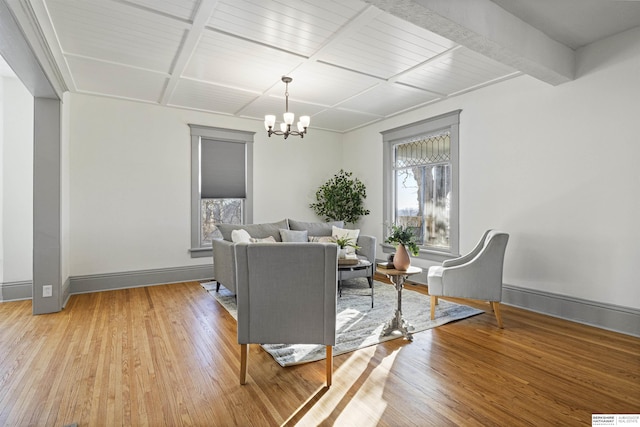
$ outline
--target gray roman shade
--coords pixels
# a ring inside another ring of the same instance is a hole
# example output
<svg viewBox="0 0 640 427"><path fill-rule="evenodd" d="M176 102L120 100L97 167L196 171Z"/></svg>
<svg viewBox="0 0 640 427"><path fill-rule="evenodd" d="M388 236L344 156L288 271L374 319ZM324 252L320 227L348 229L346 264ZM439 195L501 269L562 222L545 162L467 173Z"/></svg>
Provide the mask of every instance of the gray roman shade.
<svg viewBox="0 0 640 427"><path fill-rule="evenodd" d="M201 199L214 198L246 198L246 144L242 143L214 140L201 138L201 163L200 167L201 173Z"/></svg>

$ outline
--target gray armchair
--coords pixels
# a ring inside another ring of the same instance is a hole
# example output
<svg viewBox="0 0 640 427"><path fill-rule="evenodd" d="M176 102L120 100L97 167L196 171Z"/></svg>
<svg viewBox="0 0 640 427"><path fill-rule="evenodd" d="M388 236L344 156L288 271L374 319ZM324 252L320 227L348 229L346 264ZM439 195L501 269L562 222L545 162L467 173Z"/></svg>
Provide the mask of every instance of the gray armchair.
<svg viewBox="0 0 640 427"><path fill-rule="evenodd" d="M455 259L443 261L442 266L429 267L427 278L429 295L431 296L431 319L435 319L435 308L439 296L475 299L489 301L493 310L499 327L504 328L500 312L500 303L502 295L502 283L504 256L509 236L509 234L493 230L487 230L477 245L470 253Z"/></svg>
<svg viewBox="0 0 640 427"><path fill-rule="evenodd" d="M269 344L326 344L326 378L327 386L331 385L333 367L332 362L332 349L336 340L337 245L328 243L239 243L234 246L237 268L236 293L237 299L238 339L241 349L240 383L245 384L250 343Z"/></svg>

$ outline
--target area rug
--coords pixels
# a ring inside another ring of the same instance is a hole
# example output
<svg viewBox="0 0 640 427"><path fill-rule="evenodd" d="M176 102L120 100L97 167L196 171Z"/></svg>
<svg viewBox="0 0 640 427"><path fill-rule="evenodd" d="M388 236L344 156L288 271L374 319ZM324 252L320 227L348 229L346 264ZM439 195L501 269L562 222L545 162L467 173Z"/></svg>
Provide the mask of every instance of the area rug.
<svg viewBox="0 0 640 427"><path fill-rule="evenodd" d="M345 281L343 285L342 296L337 298L337 342L333 350L335 356L400 337L399 333L381 337L385 323L394 316L397 305L397 292L392 285L374 281L374 308L371 308L370 289L364 277ZM402 292L402 310L404 319L414 326L414 333L440 326L450 322L470 317L482 313L482 310L440 299L436 309L435 320L430 320L430 300L428 296L405 288ZM266 344L261 346L283 367L325 359L325 345L298 345ZM233 294L222 286L217 293L215 282L201 284L237 321L236 301Z"/></svg>

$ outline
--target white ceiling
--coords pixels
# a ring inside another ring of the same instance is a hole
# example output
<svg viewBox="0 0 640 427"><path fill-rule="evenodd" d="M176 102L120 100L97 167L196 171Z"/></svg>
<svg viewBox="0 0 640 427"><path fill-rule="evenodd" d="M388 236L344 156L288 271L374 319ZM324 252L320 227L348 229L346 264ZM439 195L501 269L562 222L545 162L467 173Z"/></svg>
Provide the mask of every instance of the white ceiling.
<svg viewBox="0 0 640 427"><path fill-rule="evenodd" d="M577 49L596 41L640 25L640 1L636 0L498 0L491 0L496 4L528 23L539 29L553 39L573 49Z"/></svg>
<svg viewBox="0 0 640 427"><path fill-rule="evenodd" d="M448 36L452 31L464 35L464 27L451 28L450 23L428 27L431 0L375 1L337 0L29 0L31 7L67 88L73 92L94 94L262 120L266 113L281 115L284 110L284 85L280 79L283 74L294 78L289 86L290 110L299 115L311 115L311 127L345 132L402 112L535 70L529 58L522 59L512 45L507 55L502 47L478 48L478 44ZM561 43L560 54L570 57L573 49L640 24L640 2L604 0L473 0L455 0L473 8L473 12L507 14L499 21L519 26L534 37L544 62L545 46L556 49L554 40ZM407 18L393 10L401 3L405 14L418 10L425 16Z"/></svg>

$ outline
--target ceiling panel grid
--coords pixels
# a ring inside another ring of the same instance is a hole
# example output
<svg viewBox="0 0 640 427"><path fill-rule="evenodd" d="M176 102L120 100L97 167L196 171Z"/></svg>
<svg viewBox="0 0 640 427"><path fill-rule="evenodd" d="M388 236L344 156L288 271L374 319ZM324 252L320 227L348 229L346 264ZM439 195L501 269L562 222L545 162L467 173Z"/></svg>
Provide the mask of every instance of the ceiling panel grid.
<svg viewBox="0 0 640 427"><path fill-rule="evenodd" d="M279 80L281 76L300 65L304 59L294 55L248 41L212 31L205 31L185 69L184 76L217 84L226 85L263 92Z"/></svg>
<svg viewBox="0 0 640 427"><path fill-rule="evenodd" d="M260 95L251 92L219 86L212 85L202 82L183 79L179 82L168 105L213 112L228 115L233 115L245 105L256 99Z"/></svg>
<svg viewBox="0 0 640 427"><path fill-rule="evenodd" d="M435 34L411 24L407 24L398 18L388 15L380 15L352 36L343 40L339 44L335 44L327 52L320 55L320 59L329 63L338 64L363 73L387 79L406 70L455 46L453 43Z"/></svg>
<svg viewBox="0 0 640 427"><path fill-rule="evenodd" d="M580 46L640 24L640 2L602 2L598 0L574 0L530 2L522 0L440 2L371 0L14 0L8 4L31 4L36 22L70 90L263 120L264 114L284 112L284 86L280 76L289 75L294 79L289 88L292 112L312 115L312 126L342 133L387 117L525 73L554 85L571 80L569 46ZM584 12L556 18L568 3ZM597 11L598 21L588 20L586 10ZM521 35L537 34L536 39Z"/></svg>
<svg viewBox="0 0 640 427"><path fill-rule="evenodd" d="M186 21L193 21L197 8L200 3L200 0L118 0L123 3L145 8L149 10L153 10L163 14L169 15Z"/></svg>
<svg viewBox="0 0 640 427"><path fill-rule="evenodd" d="M310 3L304 2L291 2L285 4L273 1L248 0L232 1L221 1L209 23L210 27L247 39L283 50L308 57L318 50L329 37L356 14L358 10L351 10L343 6L335 9L342 11L331 10L331 6L335 6L339 3L331 1Z"/></svg>
<svg viewBox="0 0 640 427"><path fill-rule="evenodd" d="M63 53L159 71L168 73L187 29L187 25L181 22L118 3L92 0L79 1L57 0L49 0L47 4L60 42Z"/></svg>

